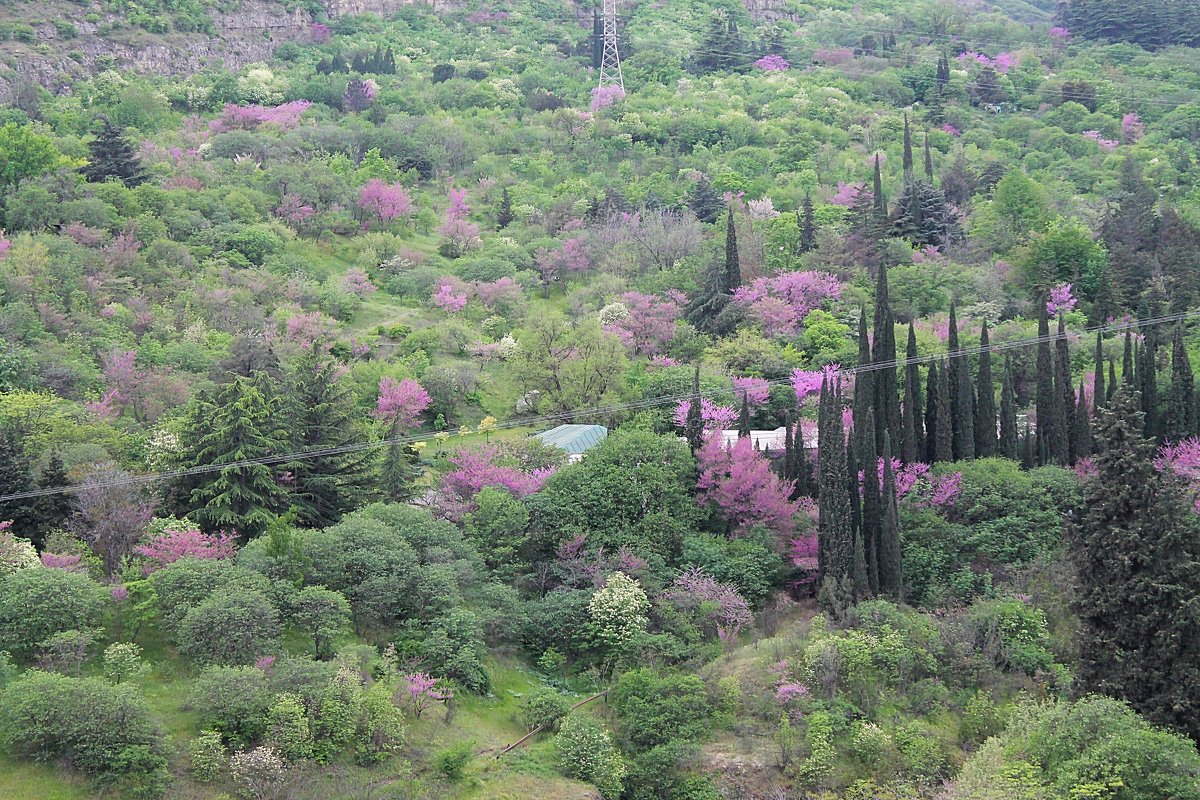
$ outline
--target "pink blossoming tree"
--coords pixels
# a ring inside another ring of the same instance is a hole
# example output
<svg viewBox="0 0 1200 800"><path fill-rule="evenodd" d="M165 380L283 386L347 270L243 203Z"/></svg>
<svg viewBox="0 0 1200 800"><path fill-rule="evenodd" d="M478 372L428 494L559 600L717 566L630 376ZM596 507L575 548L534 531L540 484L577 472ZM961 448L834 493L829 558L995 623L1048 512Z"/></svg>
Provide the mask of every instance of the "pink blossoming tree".
<svg viewBox="0 0 1200 800"><path fill-rule="evenodd" d="M625 346L637 355L655 355L663 350L675 333L675 325L682 312L681 302L674 296L665 298L639 292L625 292L620 298L628 313L604 328L617 335Z"/></svg>
<svg viewBox="0 0 1200 800"><path fill-rule="evenodd" d="M149 563L143 567L143 574L149 574L185 557L201 559L227 559L236 556L236 534L224 532L213 534L206 534L191 526L179 528L169 528L146 542L134 548L134 553L148 559Z"/></svg>
<svg viewBox="0 0 1200 800"><path fill-rule="evenodd" d="M371 413L374 417L401 431L409 430L416 426L421 413L429 407L431 400L429 393L415 380L406 378L400 381L385 376L381 379L376 407Z"/></svg>
<svg viewBox="0 0 1200 800"><path fill-rule="evenodd" d="M396 219L413 215L416 210L409 195L401 184L390 184L378 179L371 179L360 188L357 203L360 209L385 224Z"/></svg>
<svg viewBox="0 0 1200 800"><path fill-rule="evenodd" d="M765 456L755 451L749 437L741 438L730 448L726 450L721 436L709 435L696 455L700 471L698 483L698 499L702 504L713 503L726 518L735 534L743 534L753 527L761 526L782 537L788 537L795 532L794 516L799 510L799 504L789 498L795 485L778 477Z"/></svg>
<svg viewBox="0 0 1200 800"><path fill-rule="evenodd" d="M706 626L710 626L722 641L734 640L740 631L752 623L753 616L748 603L734 586L717 581L697 568L691 568L678 576L671 587L662 596L683 611L700 614Z"/></svg>

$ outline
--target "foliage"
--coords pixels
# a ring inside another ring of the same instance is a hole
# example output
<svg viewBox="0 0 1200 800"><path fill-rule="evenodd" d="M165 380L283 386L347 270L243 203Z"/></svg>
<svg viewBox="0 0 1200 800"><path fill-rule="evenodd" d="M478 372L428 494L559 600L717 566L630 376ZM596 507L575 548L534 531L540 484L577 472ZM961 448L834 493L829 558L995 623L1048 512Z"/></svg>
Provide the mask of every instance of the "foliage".
<svg viewBox="0 0 1200 800"><path fill-rule="evenodd" d="M625 769L620 756L607 734L593 721L582 715L568 715L562 725L556 738L559 766L568 776L594 784L606 800L612 800L620 796Z"/></svg>
<svg viewBox="0 0 1200 800"><path fill-rule="evenodd" d="M548 688L540 688L521 700L521 720L528 730L532 730L543 726L552 731L557 729L561 720L570 713L570 702L558 691Z"/></svg>
<svg viewBox="0 0 1200 800"><path fill-rule="evenodd" d="M85 575L54 569L31 568L22 570L0 579L0 649L21 660L28 660L40 643L64 631L91 629L97 627L108 599L108 592Z"/></svg>
<svg viewBox="0 0 1200 800"><path fill-rule="evenodd" d="M473 742L468 740L459 742L436 753L433 758L433 766L440 773L452 781L460 781L464 776L467 768L475 757Z"/></svg>
<svg viewBox="0 0 1200 800"><path fill-rule="evenodd" d="M198 662L229 665L251 663L272 650L276 645L280 632L278 614L266 596L252 589L230 587L220 592L215 592L185 614L179 626L178 639L181 653Z"/></svg>

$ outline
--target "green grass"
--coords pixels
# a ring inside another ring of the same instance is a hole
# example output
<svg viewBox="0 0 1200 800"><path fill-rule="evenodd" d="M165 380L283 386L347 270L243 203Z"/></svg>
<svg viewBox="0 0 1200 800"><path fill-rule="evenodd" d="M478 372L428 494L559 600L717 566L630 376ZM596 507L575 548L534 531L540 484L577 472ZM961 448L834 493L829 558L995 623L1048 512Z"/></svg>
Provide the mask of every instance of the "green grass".
<svg viewBox="0 0 1200 800"><path fill-rule="evenodd" d="M81 780L69 776L52 765L20 761L16 761L6 756L0 756L0 796L8 800L85 800L94 797Z"/></svg>

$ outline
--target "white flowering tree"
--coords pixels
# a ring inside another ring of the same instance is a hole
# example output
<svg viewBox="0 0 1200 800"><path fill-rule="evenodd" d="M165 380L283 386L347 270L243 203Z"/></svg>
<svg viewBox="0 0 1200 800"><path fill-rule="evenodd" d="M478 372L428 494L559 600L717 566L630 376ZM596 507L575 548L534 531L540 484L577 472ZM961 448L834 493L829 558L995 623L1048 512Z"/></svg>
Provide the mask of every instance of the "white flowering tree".
<svg viewBox="0 0 1200 800"><path fill-rule="evenodd" d="M648 622L647 613L649 606L648 597L638 582L621 572L614 572L608 579L604 587L598 590L592 598L588 607L594 636L606 649L615 650L646 629Z"/></svg>

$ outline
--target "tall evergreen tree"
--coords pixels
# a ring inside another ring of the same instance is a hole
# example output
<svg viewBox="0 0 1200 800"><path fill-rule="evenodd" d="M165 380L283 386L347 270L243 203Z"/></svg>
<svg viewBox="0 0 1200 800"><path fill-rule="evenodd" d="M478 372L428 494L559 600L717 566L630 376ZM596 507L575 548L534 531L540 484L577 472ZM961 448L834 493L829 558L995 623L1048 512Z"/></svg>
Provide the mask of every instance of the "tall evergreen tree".
<svg viewBox="0 0 1200 800"><path fill-rule="evenodd" d="M1155 470L1155 444L1141 435L1145 424L1133 393L1126 386L1099 412L1096 433L1096 478L1086 484L1082 516L1070 529L1070 549L1078 580L1075 605L1081 624L1077 692L1099 692L1127 700L1135 709L1155 723L1176 728L1199 740L1200 734L1200 615L1191 612L1200 606L1200 521L1173 475Z"/></svg>
<svg viewBox="0 0 1200 800"><path fill-rule="evenodd" d="M868 597L870 589L865 551L866 528L862 512L863 506L857 477L860 471L859 463L854 451L853 442L856 437L852 430L851 442L847 448L847 495L851 510L852 542L852 568L850 574L853 600L857 601Z"/></svg>
<svg viewBox="0 0 1200 800"><path fill-rule="evenodd" d="M1137 364L1137 372L1141 394L1141 402L1145 425L1144 435L1148 438L1157 440L1161 438L1160 421L1158 399L1156 355L1152 339L1148 335L1138 351Z"/></svg>
<svg viewBox="0 0 1200 800"><path fill-rule="evenodd" d="M926 405L924 422L925 434L925 447L924 460L929 463L934 463L937 459L937 433L938 419L941 415L938 406L940 394L939 388L940 380L936 362L931 361L928 368L926 391Z"/></svg>
<svg viewBox="0 0 1200 800"><path fill-rule="evenodd" d="M1164 424L1164 438L1171 442L1178 442L1192 435L1195 428L1195 407L1194 403L1195 387L1194 376L1184 341L1182 322L1175 327L1172 342L1171 377L1170 392Z"/></svg>
<svg viewBox="0 0 1200 800"><path fill-rule="evenodd" d="M991 367L990 343L986 318L982 324L981 332L977 387L978 399L975 408L975 448L977 456L983 458L995 455L997 446L996 435L996 422L995 391Z"/></svg>
<svg viewBox="0 0 1200 800"><path fill-rule="evenodd" d="M102 126L88 146L89 152L87 165L80 169L87 181L97 183L115 179L132 188L146 181L148 177L133 148L121 131L113 125L109 119L103 118Z"/></svg>
<svg viewBox="0 0 1200 800"><path fill-rule="evenodd" d="M901 428L901 459L906 463L920 461L924 454L924 434L920 371L914 323L910 322L906 349L905 390Z"/></svg>
<svg viewBox="0 0 1200 800"><path fill-rule="evenodd" d="M902 557L900 543L895 477L891 462L892 452L890 438L885 438L883 456L882 515L878 553L879 565L879 593L893 599L897 602L903 602Z"/></svg>
<svg viewBox="0 0 1200 800"><path fill-rule="evenodd" d="M685 435L693 454L703 446L704 436L700 391L700 366L698 360L694 369L692 391L685 426Z"/></svg>
<svg viewBox="0 0 1200 800"><path fill-rule="evenodd" d="M934 175L929 135L926 129L924 139L924 164L926 179L932 186L934 179Z"/></svg>
<svg viewBox="0 0 1200 800"><path fill-rule="evenodd" d="M32 480L29 462L24 453L22 442L16 431L5 426L0 426L0 495L20 494L32 490ZM9 521L13 522L13 533L24 538L32 538L35 533L34 504L30 499L0 501L0 522Z"/></svg>
<svg viewBox="0 0 1200 800"><path fill-rule="evenodd" d="M1054 378L1055 370L1051 347L1048 318L1044 303L1039 303L1038 338L1036 361L1037 378L1036 401L1037 436L1038 443L1037 450L1039 457L1043 449L1042 442L1047 453L1053 452L1054 448L1050 444L1058 434L1054 429L1055 421L1061 414L1061 399L1055 392Z"/></svg>
<svg viewBox="0 0 1200 800"><path fill-rule="evenodd" d="M876 382L879 376L877 371L868 368L856 372L853 400L853 414L860 434L868 412L873 409L877 401L877 393ZM860 308L858 331L858 365L868 367L872 364L871 343L868 334L866 310L865 306Z"/></svg>
<svg viewBox="0 0 1200 800"><path fill-rule="evenodd" d="M1105 405L1112 399L1119 386L1116 376L1115 367L1115 360L1110 357L1108 361L1108 378L1105 399Z"/></svg>
<svg viewBox="0 0 1200 800"><path fill-rule="evenodd" d="M1094 359L1093 406L1098 409L1103 406L1107 399L1105 383L1103 347L1102 333L1097 330Z"/></svg>
<svg viewBox="0 0 1200 800"><path fill-rule="evenodd" d="M71 495L64 492L39 496L34 502L34 508L37 520L36 531L30 537L34 544L41 548L48 533L57 529L64 529L73 511ZM37 481L38 489L48 489L68 486L70 482L59 450L55 448L51 452L46 464Z"/></svg>
<svg viewBox="0 0 1200 800"><path fill-rule="evenodd" d="M739 411L738 428L738 438L747 438L751 436L751 426L749 406L747 393L743 393L742 403Z"/></svg>
<svg viewBox="0 0 1200 800"><path fill-rule="evenodd" d="M1071 433L1074 429L1075 402L1068 341L1065 330L1065 321L1063 315L1059 313L1055 343L1055 385L1060 397L1063 423L1063 429L1066 433L1067 439L1066 447L1067 459L1064 463L1071 464L1075 462L1075 453L1072 446L1073 440Z"/></svg>
<svg viewBox="0 0 1200 800"><path fill-rule="evenodd" d="M801 208L797 213L797 220L799 233L798 252L802 254L812 251L816 246L816 232L815 213L811 195L806 193Z"/></svg>
<svg viewBox="0 0 1200 800"><path fill-rule="evenodd" d="M895 328L890 305L890 298L886 265L880 264L877 275L872 360L876 367L874 381L876 424L876 452L882 449L882 433L886 431L891 434L893 441L900 441L900 412L896 360Z"/></svg>
<svg viewBox="0 0 1200 800"><path fill-rule="evenodd" d="M696 294L687 310L687 320L704 333L722 335L732 330L736 323L728 314L734 291L741 285L741 271L732 205L728 211L724 262L711 266L705 286Z"/></svg>
<svg viewBox="0 0 1200 800"><path fill-rule="evenodd" d="M710 179L706 176L701 176L689 191L687 202L688 206L699 221L710 224L716 222L723 208L723 202L721 197L712 186Z"/></svg>
<svg viewBox="0 0 1200 800"><path fill-rule="evenodd" d="M273 468L263 463L244 463L285 452L289 438L280 420L280 404L268 382L259 374L252 378L239 377L210 393L202 393L189 416L185 438L192 466L218 467L219 471L203 474L191 492L192 515L206 530L235 530L243 539L256 537L271 524L287 499Z"/></svg>
<svg viewBox="0 0 1200 800"><path fill-rule="evenodd" d="M908 115L904 114L903 142L903 172L905 181L911 181L913 176L914 166L911 130Z"/></svg>
<svg viewBox="0 0 1200 800"><path fill-rule="evenodd" d="M347 452L336 452L345 448L365 445L367 439L365 430L359 420L351 392L338 376L338 364L314 346L296 360L291 371L287 396L288 418L292 432L291 446L294 451L311 451L319 454L297 459L289 463L291 500L299 526L320 528L336 523L343 514L363 504L374 477L373 452L364 448Z"/></svg>
<svg viewBox="0 0 1200 800"><path fill-rule="evenodd" d="M822 416L824 423L819 442L819 459L821 479L818 532L824 546L819 548L819 555L824 552L824 561L819 571L823 581L831 578L838 583L853 579L854 563L854 537L850 499L846 488L849 482L845 442L842 421L842 394L839 380L829 387L827 380L824 394L825 402Z"/></svg>
<svg viewBox="0 0 1200 800"><path fill-rule="evenodd" d="M955 460L969 460L975 458L975 446L976 428L974 418L974 395L971 378L969 360L959 342L956 322L952 315L950 332L952 337L950 345L950 388L956 394L949 399L955 416L951 423L953 434L953 452ZM950 310L953 316L953 305Z"/></svg>
<svg viewBox="0 0 1200 800"><path fill-rule="evenodd" d="M741 272L733 205L728 208L725 248L725 267L723 281L723 290L731 295L741 284Z"/></svg>
<svg viewBox="0 0 1200 800"><path fill-rule="evenodd" d="M1130 331L1126 330L1124 341L1124 346L1122 362L1122 383L1127 385L1132 384L1136 386L1134 379L1134 368L1132 340L1132 336Z"/></svg>
<svg viewBox="0 0 1200 800"><path fill-rule="evenodd" d="M948 398L950 414L950 424L952 432L952 443L957 441L958 429L961 419L961 411L959 407L959 389L958 384L960 373L957 367L956 357L960 348L955 304L952 299L949 310L947 340L948 360L947 365L949 370L944 370L942 379L948 381Z"/></svg>
<svg viewBox="0 0 1200 800"><path fill-rule="evenodd" d="M952 371L943 361L940 371L936 389L939 412L937 416L935 436L935 452L937 461L949 462L954 460L953 444L954 440L954 434L952 422L952 413L944 413L944 409L952 409L950 394L950 375Z"/></svg>
<svg viewBox="0 0 1200 800"><path fill-rule="evenodd" d="M875 418L873 409L868 408L864 421L856 424L857 455L855 459L863 474L862 493L862 539L869 589L873 593L879 590L879 569L878 552L881 520L880 489L878 471L878 453L875 447Z"/></svg>
<svg viewBox="0 0 1200 800"><path fill-rule="evenodd" d="M1081 377L1073 421L1071 449L1077 460L1089 457L1092 451L1091 430L1091 419L1084 381Z"/></svg>
<svg viewBox="0 0 1200 800"><path fill-rule="evenodd" d="M1038 438L1035 433L1031 432L1029 421L1026 420L1024 432L1021 442L1021 463L1023 468L1027 470L1033 469L1042 458L1039 451Z"/></svg>
<svg viewBox="0 0 1200 800"><path fill-rule="evenodd" d="M875 215L879 225L882 227L886 222L888 215L888 208L887 203L882 186L881 163L880 155L877 153L874 160L873 179L873 199Z"/></svg>
<svg viewBox="0 0 1200 800"><path fill-rule="evenodd" d="M1015 460L1019 457L1015 396L1010 359L1006 357L1002 385L999 423L1000 431L998 445L999 455Z"/></svg>
<svg viewBox="0 0 1200 800"><path fill-rule="evenodd" d="M501 198L497 209L496 222L497 230L502 230L508 227L515 219L515 215L512 209L512 203L509 189L506 185L502 190Z"/></svg>

